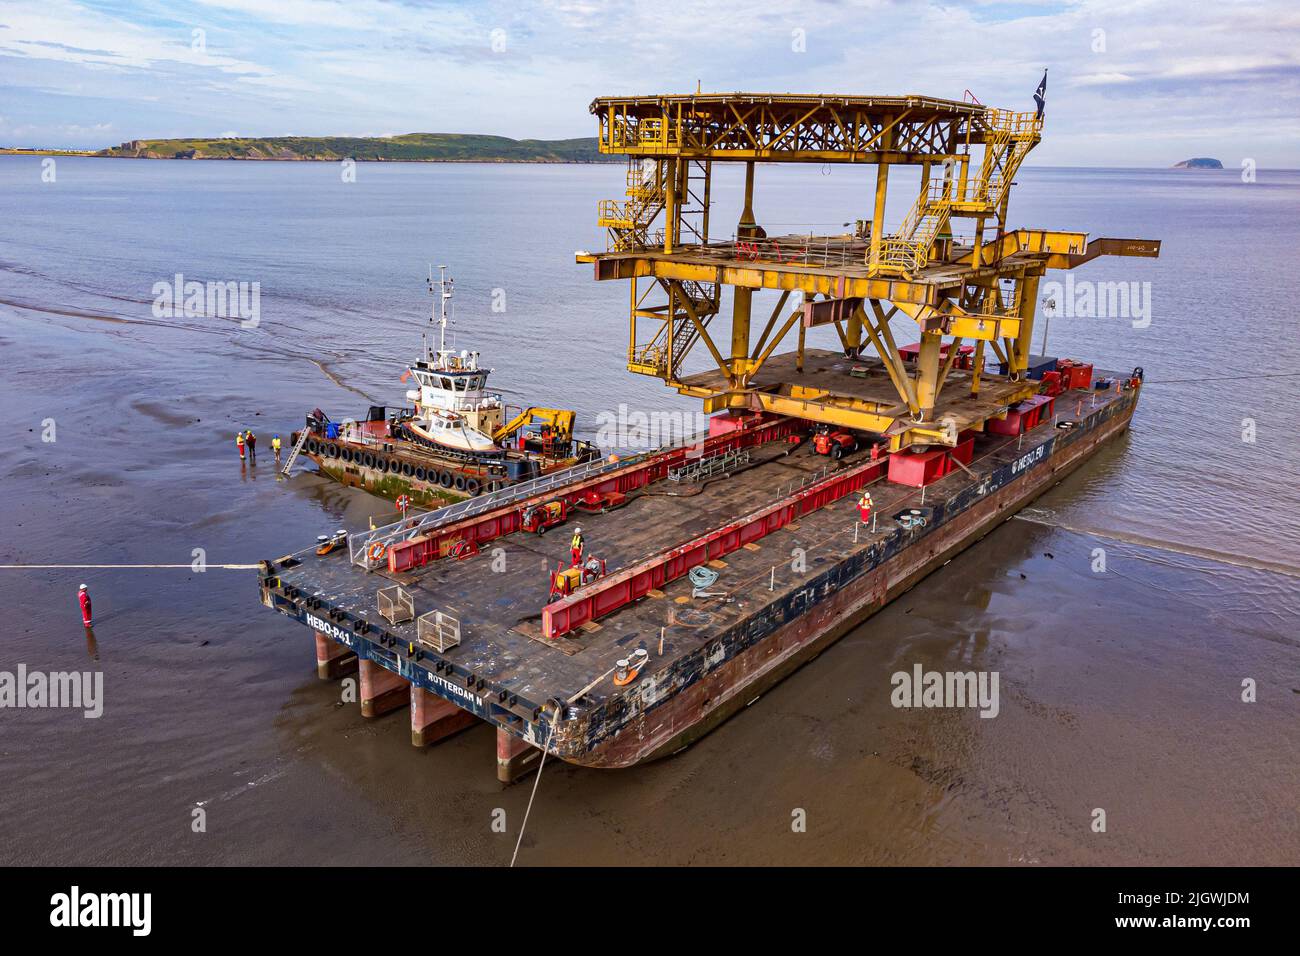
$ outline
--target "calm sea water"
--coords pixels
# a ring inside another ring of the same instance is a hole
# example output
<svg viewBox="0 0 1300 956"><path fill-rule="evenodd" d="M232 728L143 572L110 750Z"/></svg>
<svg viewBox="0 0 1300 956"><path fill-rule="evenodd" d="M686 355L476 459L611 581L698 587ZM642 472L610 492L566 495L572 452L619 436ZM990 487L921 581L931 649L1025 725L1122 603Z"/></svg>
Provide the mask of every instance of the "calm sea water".
<svg viewBox="0 0 1300 956"><path fill-rule="evenodd" d="M106 715L89 721L64 711L0 711L0 860L7 862L503 862L514 841L488 828L494 807L521 813L524 794L496 786L490 732L475 730L426 753L408 748L403 713L369 723L314 678L310 635L258 607L252 571L187 567L200 547L211 565L253 563L385 510L383 503L304 474L277 482L266 447L317 404L337 417L403 401L399 372L418 346L432 302L424 287L429 264L448 263L456 280L457 347L480 349L510 401L573 407L588 438L600 413L618 408L694 410L654 381L624 371L626 287L594 282L572 252L602 247L594 204L622 192L623 167L363 164L350 184L333 164L180 163L59 158L54 182L42 182L40 159L0 156L0 381L4 382L0 564L179 564L179 568L0 570L7 624L0 642L0 670L103 668ZM1233 172L1031 169L1019 173L1012 223L1164 240L1160 260L1100 259L1073 273L1076 281L1135 283L1150 302L1150 324L1125 318L1053 318L1047 351L1123 370L1142 365L1149 380L1131 432L1015 522L1009 523L684 755L618 774L549 767L525 843L528 862L1223 862L1295 862L1300 844L1295 808L1300 677L1295 605L1300 564L1299 340L1290 313L1300 294L1300 172L1263 171L1248 185ZM870 170L760 167L756 211L770 232L830 231L867 212ZM1005 703L999 720L889 707L889 673L911 663L1000 669ZM261 325L153 315L153 285L180 273L187 279L259 282ZM716 188L715 236L738 217L738 171L723 170ZM240 468L232 433L247 426L263 437L263 464ZM78 616L75 586L85 580L96 597L96 642L88 647ZM1101 840L1086 825L1098 805L1123 822ZM789 833L790 807L810 810L809 833ZM899 216L915 181L896 175ZM1240 703L1242 680L1258 682L1258 703ZM1096 547L1108 549L1108 574L1091 572ZM190 827L196 806L208 811L206 834Z"/></svg>

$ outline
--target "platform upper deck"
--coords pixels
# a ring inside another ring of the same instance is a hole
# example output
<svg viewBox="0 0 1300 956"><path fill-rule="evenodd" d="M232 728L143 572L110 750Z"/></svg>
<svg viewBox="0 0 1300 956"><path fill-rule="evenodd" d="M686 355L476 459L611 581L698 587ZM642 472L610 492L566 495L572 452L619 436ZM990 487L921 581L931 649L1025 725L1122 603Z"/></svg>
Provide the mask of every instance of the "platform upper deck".
<svg viewBox="0 0 1300 956"><path fill-rule="evenodd" d="M596 98L588 108L599 120L599 151L632 156L677 156L725 161L776 160L785 162L916 163L954 154L959 144L982 143L988 130L1010 114L976 103L913 94L885 96L850 94L792 94L732 92Z"/></svg>

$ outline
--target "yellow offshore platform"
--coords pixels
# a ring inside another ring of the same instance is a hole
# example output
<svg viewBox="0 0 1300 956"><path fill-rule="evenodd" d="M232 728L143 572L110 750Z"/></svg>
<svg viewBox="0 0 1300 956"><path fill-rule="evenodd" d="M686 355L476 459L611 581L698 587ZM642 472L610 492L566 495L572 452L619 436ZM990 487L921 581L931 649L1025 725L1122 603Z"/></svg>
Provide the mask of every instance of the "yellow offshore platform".
<svg viewBox="0 0 1300 956"><path fill-rule="evenodd" d="M696 94L597 98L589 107L599 122L599 151L628 157L626 199L601 201L597 215L608 236L606 252L578 252L577 261L593 263L597 280L630 279L628 368L703 400L706 413L727 409L769 412L887 436L892 451L911 445L955 445L962 430L979 428L1040 388L1027 374L1039 279L1047 268L1072 269L1100 255L1158 256L1158 240L1093 239L1083 233L1007 228L1008 200L1015 173L1042 135L1042 111L1014 112L972 102L913 95ZM769 236L754 213L755 166L759 162L875 164L874 204L852 233ZM744 205L734 236L710 240L710 196L714 161L745 163ZM895 231L885 231L889 170L896 165L921 166L920 192ZM915 321L921 342L912 362L901 354L888 322L900 314ZM766 288L780 294L755 343L751 339L751 314L755 292ZM844 354L805 349L806 329L833 324ZM683 359L702 341L717 367L702 374L682 374ZM716 338L725 285L732 287L729 341ZM776 354L776 350L797 327L796 351ZM987 348L1006 372L989 375ZM868 341L876 356L861 356Z"/></svg>

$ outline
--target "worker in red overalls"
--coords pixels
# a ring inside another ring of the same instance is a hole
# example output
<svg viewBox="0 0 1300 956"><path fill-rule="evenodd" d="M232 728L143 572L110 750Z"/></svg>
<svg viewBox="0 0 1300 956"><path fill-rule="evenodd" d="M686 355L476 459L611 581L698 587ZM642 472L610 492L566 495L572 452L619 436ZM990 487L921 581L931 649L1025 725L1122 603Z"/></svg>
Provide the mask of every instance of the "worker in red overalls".
<svg viewBox="0 0 1300 956"><path fill-rule="evenodd" d="M92 625L92 606L91 601L86 584L82 583L79 589L79 601L82 613L84 626L89 627Z"/></svg>
<svg viewBox="0 0 1300 956"><path fill-rule="evenodd" d="M870 522L870 519L873 502L869 491L864 490L857 504L862 523L866 524Z"/></svg>
<svg viewBox="0 0 1300 956"><path fill-rule="evenodd" d="M576 567L580 566L584 547L584 541L580 527L575 527L574 533L571 542L572 567Z"/></svg>
<svg viewBox="0 0 1300 956"><path fill-rule="evenodd" d="M239 453L240 460L245 460L245 444L243 431L242 430L237 433L236 442Z"/></svg>

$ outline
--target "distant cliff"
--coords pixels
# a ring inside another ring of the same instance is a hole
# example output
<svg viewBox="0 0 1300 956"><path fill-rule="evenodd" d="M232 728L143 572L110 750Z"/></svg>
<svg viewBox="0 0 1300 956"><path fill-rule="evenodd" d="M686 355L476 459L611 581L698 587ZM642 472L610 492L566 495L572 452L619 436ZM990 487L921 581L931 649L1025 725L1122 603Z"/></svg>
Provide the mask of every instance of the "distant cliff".
<svg viewBox="0 0 1300 956"><path fill-rule="evenodd" d="M520 140L488 135L413 133L390 137L290 137L134 140L97 152L98 156L129 158L318 161L337 161L348 158L367 161L387 161L541 163L604 162L620 158L600 155L595 137L560 140Z"/></svg>
<svg viewBox="0 0 1300 956"><path fill-rule="evenodd" d="M1175 164L1173 168L1198 169L1222 169L1224 168L1220 160L1212 158L1193 158Z"/></svg>

